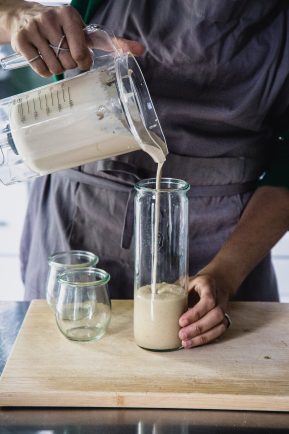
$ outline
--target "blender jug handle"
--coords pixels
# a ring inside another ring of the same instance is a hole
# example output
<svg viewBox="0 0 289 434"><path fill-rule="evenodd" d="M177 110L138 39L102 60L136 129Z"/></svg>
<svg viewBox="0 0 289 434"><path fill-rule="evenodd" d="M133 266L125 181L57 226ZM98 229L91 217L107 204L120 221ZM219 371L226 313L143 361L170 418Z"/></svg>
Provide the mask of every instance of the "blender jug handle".
<svg viewBox="0 0 289 434"><path fill-rule="evenodd" d="M101 51L102 52L114 53L117 54L121 52L121 49L117 45L117 40L114 34L110 31L99 25L95 24L90 24L83 29L85 34L88 46L91 50L94 58L99 56L92 49ZM30 65L27 59L19 53L14 53L1 59L0 60L1 67L5 70L11 70L20 68L25 67ZM58 47L49 44L51 48L53 48L56 53L59 50ZM70 50L67 48L61 48L61 50Z"/></svg>

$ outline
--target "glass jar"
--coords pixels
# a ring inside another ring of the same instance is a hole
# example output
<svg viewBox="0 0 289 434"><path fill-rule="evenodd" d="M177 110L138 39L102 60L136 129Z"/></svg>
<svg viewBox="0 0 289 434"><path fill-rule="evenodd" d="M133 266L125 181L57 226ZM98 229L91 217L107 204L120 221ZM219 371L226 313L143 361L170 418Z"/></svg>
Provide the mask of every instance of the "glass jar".
<svg viewBox="0 0 289 434"><path fill-rule="evenodd" d="M87 267L93 267L99 262L99 258L95 254L91 252L78 250L73 250L69 251L59 252L52 255L48 257L49 271L47 280L46 291L46 297L48 304L54 311L59 291L59 285L57 279L59 274L60 274L66 270L71 269Z"/></svg>
<svg viewBox="0 0 289 434"><path fill-rule="evenodd" d="M61 332L69 339L77 341L85 341L98 340L105 335L111 316L111 306L107 286L110 279L110 275L106 271L95 268L81 268L83 269L66 270L58 276L58 281L60 286L59 295L57 300L55 312L57 324Z"/></svg>
<svg viewBox="0 0 289 434"><path fill-rule="evenodd" d="M134 297L134 339L139 346L150 350L164 351L178 349L181 345L181 341L178 336L179 330L179 318L187 310L188 290L188 202L187 193L190 187L188 183L181 180L169 178L162 178L159 191L155 189L156 179L143 180L136 184L135 211L135 274ZM156 207L159 202L159 223L155 231ZM157 233L157 240L154 239Z"/></svg>

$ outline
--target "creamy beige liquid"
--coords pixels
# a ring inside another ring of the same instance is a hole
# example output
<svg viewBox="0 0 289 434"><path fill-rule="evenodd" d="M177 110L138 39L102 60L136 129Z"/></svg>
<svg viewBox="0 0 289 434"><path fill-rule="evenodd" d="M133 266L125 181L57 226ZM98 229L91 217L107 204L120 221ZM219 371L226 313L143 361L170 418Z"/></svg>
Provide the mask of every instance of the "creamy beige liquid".
<svg viewBox="0 0 289 434"><path fill-rule="evenodd" d="M155 211L154 220L155 218L154 227L153 253L152 276L152 292L156 294L157 272L158 250L158 233L159 229L160 207L160 196L159 192L161 183L161 179L163 163L158 163L157 169L156 182L156 188L155 207Z"/></svg>
<svg viewBox="0 0 289 434"><path fill-rule="evenodd" d="M156 285L156 294L152 293L150 285L143 286L137 290L134 303L134 334L135 342L140 346L147 349L156 350L166 350L177 349L182 345L178 335L180 328L178 322L180 317L187 309L187 294L186 290L176 284L161 283Z"/></svg>
<svg viewBox="0 0 289 434"><path fill-rule="evenodd" d="M113 104L117 95L115 84L109 84L107 74L103 71L94 70L62 82L49 85L22 95L14 99L10 112L10 124L12 136L19 153L29 168L41 175L91 162L96 160L126 153L140 149L132 134L124 122L119 119L119 115Z"/></svg>

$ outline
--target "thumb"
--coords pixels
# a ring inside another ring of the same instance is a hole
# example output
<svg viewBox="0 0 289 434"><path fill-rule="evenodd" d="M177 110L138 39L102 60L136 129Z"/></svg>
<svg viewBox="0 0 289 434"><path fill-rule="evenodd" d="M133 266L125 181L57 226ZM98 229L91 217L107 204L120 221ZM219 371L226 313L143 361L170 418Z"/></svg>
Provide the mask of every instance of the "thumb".
<svg viewBox="0 0 289 434"><path fill-rule="evenodd" d="M210 275L206 274L196 274L198 275L192 277L189 281L189 292L194 290L199 296L200 298L204 295L211 294L214 296L216 295L216 283L215 281Z"/></svg>
<svg viewBox="0 0 289 434"><path fill-rule="evenodd" d="M134 41L122 38L116 38L115 41L116 45L125 52L130 52L134 55L136 56L140 56L144 53L145 49L144 45L141 43L137 41Z"/></svg>

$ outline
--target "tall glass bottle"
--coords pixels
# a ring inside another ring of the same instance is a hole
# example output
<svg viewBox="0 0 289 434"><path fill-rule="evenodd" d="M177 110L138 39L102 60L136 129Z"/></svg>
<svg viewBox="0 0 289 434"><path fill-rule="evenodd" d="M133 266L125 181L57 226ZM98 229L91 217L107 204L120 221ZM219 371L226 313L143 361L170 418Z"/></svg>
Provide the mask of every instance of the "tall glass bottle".
<svg viewBox="0 0 289 434"><path fill-rule="evenodd" d="M135 278L134 301L134 334L135 342L141 347L152 350L163 351L177 349L182 345L178 336L179 328L178 319L187 310L188 270L188 202L187 193L190 187L185 181L165 177L161 181L160 190L155 190L156 180L152 179L143 180L136 184L135 213ZM157 216L156 207L159 203L159 222ZM159 224L156 232L155 223Z"/></svg>

